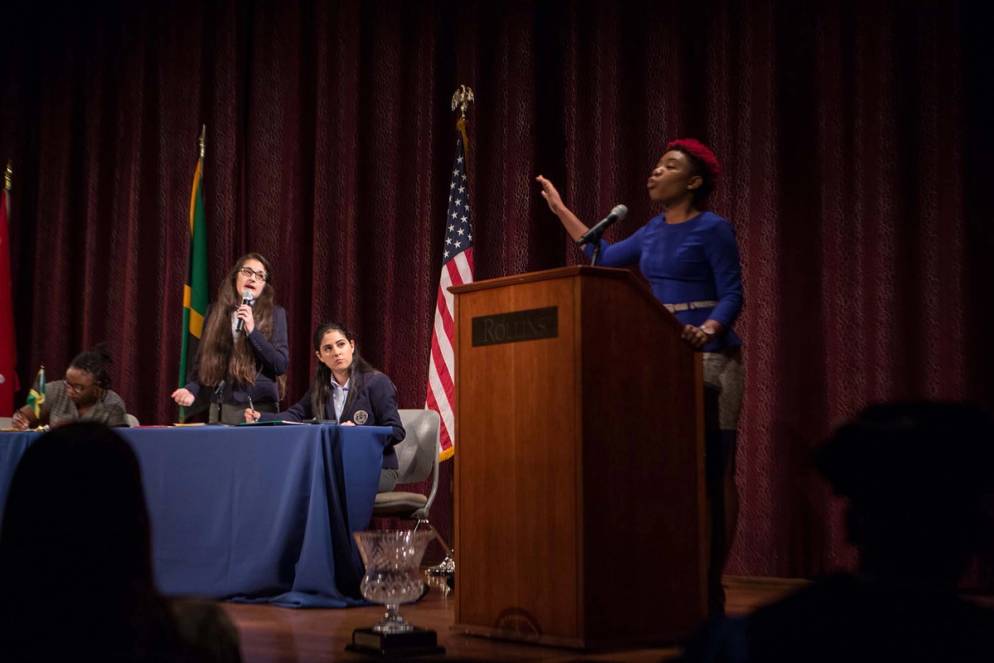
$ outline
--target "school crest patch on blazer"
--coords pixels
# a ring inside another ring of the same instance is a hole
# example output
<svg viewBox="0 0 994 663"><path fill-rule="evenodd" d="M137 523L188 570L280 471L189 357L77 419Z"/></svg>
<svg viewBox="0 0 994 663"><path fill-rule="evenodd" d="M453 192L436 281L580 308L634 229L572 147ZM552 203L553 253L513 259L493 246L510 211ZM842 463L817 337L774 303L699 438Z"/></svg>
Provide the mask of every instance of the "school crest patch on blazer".
<svg viewBox="0 0 994 663"><path fill-rule="evenodd" d="M355 424L359 425L363 425L367 422L369 417L368 413L364 410L357 410L354 414L352 418Z"/></svg>

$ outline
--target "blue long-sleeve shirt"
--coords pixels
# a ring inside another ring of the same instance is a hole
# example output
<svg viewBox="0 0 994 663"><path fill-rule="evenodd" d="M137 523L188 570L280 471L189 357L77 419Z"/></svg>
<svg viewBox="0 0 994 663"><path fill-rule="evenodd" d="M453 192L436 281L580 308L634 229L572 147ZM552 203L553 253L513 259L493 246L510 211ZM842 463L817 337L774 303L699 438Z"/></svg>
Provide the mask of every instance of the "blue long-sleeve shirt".
<svg viewBox="0 0 994 663"><path fill-rule="evenodd" d="M598 265L618 268L638 263L641 272L649 282L653 293L664 305L714 300L718 302L717 306L673 313L684 324L699 325L711 318L721 323L724 332L704 346L703 351L711 352L741 346L741 340L732 328L741 310L743 303L740 260L733 228L728 220L707 211L679 224L667 224L663 214L657 215L628 238L612 244L602 240ZM585 250L590 256L594 248L587 246Z"/></svg>

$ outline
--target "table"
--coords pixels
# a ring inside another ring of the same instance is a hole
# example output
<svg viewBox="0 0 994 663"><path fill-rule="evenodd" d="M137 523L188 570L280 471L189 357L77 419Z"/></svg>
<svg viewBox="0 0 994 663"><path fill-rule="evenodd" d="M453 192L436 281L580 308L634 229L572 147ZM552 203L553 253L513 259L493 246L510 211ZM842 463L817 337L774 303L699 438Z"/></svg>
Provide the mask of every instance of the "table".
<svg viewBox="0 0 994 663"><path fill-rule="evenodd" d="M342 607L364 603L359 592L363 569L351 532L365 529L370 522L385 443L392 431L390 427L321 425L118 429L139 457L152 528L153 556L158 587L165 594L272 603L292 607ZM17 462L39 433L4 433L0 435L0 506L4 500Z"/></svg>

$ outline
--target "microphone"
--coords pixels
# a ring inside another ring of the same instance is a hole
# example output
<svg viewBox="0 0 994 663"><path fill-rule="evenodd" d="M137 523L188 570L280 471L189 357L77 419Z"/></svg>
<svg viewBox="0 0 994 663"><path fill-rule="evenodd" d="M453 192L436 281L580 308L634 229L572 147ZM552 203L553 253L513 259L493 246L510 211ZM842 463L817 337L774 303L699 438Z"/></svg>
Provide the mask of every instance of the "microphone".
<svg viewBox="0 0 994 663"><path fill-rule="evenodd" d="M245 289L242 294L242 305L246 305L253 306L254 302L254 295L252 291ZM239 318L236 323L236 332L240 333L243 332L244 324L244 319Z"/></svg>
<svg viewBox="0 0 994 663"><path fill-rule="evenodd" d="M577 245L582 245L598 241L605 230L611 225L618 221L624 219L627 214L628 210L625 205L619 204L612 209L609 215L599 222L576 240Z"/></svg>

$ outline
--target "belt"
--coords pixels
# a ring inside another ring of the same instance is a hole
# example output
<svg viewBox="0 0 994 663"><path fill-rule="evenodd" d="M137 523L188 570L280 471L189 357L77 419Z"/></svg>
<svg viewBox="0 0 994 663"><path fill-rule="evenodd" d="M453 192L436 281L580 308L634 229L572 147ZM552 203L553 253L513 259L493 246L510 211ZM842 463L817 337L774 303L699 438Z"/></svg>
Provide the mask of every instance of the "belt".
<svg viewBox="0 0 994 663"><path fill-rule="evenodd" d="M662 304L671 313L715 307L719 302L714 300L704 300L700 301L672 304Z"/></svg>

